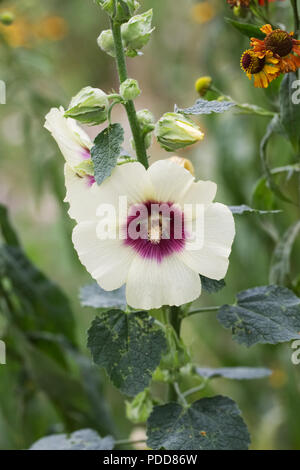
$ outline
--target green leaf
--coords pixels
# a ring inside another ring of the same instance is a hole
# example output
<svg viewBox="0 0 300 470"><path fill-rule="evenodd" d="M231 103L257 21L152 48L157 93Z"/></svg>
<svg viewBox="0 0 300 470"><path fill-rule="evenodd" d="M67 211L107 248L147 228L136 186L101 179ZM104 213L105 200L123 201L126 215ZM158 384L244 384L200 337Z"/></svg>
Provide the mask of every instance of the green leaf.
<svg viewBox="0 0 300 470"><path fill-rule="evenodd" d="M154 319L145 312L136 312L127 314L120 310L111 310L100 314L93 322L88 334L88 346L92 354L95 363L105 368L112 382L118 388L124 393L130 396L135 396L146 388L149 384L153 373L160 362L162 355L166 349L166 341L165 336L160 327L156 324Z"/></svg>
<svg viewBox="0 0 300 470"><path fill-rule="evenodd" d="M198 99L193 106L184 109L180 109L175 106L175 112L188 115L198 115L216 113L222 113L226 111L236 105L233 102L224 100L225 101L220 101L216 100L210 101L203 99Z"/></svg>
<svg viewBox="0 0 300 470"><path fill-rule="evenodd" d="M126 300L125 291L125 287L122 287L116 290L112 291L106 291L100 287L97 283L86 285L80 289L80 299L81 305L85 307L100 308L109 308L113 307L120 308L125 308L127 304Z"/></svg>
<svg viewBox="0 0 300 470"><path fill-rule="evenodd" d="M84 430L79 430L69 435L63 434L51 435L43 438L39 440L32 445L29 450L90 450L113 450L115 442L112 436L108 436L104 438L100 438L98 434L94 431L90 429L82 429Z"/></svg>
<svg viewBox="0 0 300 470"><path fill-rule="evenodd" d="M215 293L219 291L225 287L226 285L224 280L219 280L221 281L214 280L201 275L200 275L202 287L203 289L204 290L209 293Z"/></svg>
<svg viewBox="0 0 300 470"><path fill-rule="evenodd" d="M246 367L231 367L217 368L197 367L196 370L198 374L202 377L210 379L215 378L223 378L239 380L246 380L261 379L269 376L273 373L271 370L266 368Z"/></svg>
<svg viewBox="0 0 300 470"><path fill-rule="evenodd" d="M189 408L185 409L178 403L171 403L164 405L155 407L148 421L147 432L148 438L147 445L154 450L162 449L171 450L247 450L250 443L250 437L246 426L240 414L240 411L234 401L227 397L221 396L216 396L211 398L204 398L193 403Z"/></svg>
<svg viewBox="0 0 300 470"><path fill-rule="evenodd" d="M298 79L296 72L290 72L284 76L281 84L279 98L280 96L280 123L285 133L290 140L296 152L299 150L299 142L300 112L300 108L299 104L293 103L293 96L292 96L295 91L293 87L293 83Z"/></svg>
<svg viewBox="0 0 300 470"><path fill-rule="evenodd" d="M300 223L298 220L285 232L282 238L278 243L273 254L272 259L270 271L270 283L274 284L285 285L288 278L291 270L290 261L292 249L297 237L300 232Z"/></svg>
<svg viewBox="0 0 300 470"><path fill-rule="evenodd" d="M246 36L250 38L255 37L259 39L263 39L265 38L265 34L261 31L259 26L256 26L252 24L244 23L236 21L226 17L225 21L232 26L241 33Z"/></svg>
<svg viewBox="0 0 300 470"><path fill-rule="evenodd" d="M258 287L240 292L237 296L237 305L225 305L220 308L217 318L224 327L232 329L233 337L238 343L248 346L259 343L264 344L275 344L289 341L295 339L300 339L300 299L291 291L286 288L272 285L268 286Z"/></svg>
<svg viewBox="0 0 300 470"><path fill-rule="evenodd" d="M263 215L274 214L282 212L279 210L262 210L254 209L246 205L241 205L239 206L230 206L229 208L234 215L254 214Z"/></svg>
<svg viewBox="0 0 300 470"><path fill-rule="evenodd" d="M0 228L4 241L9 245L15 246L19 246L20 244L18 237L10 222L7 209L4 205L0 204Z"/></svg>
<svg viewBox="0 0 300 470"><path fill-rule="evenodd" d="M275 203L275 196L271 189L269 188L268 183L266 177L264 177L259 179L256 185L252 195L252 204L256 207L260 207L264 210L268 212L272 211L274 207Z"/></svg>
<svg viewBox="0 0 300 470"><path fill-rule="evenodd" d="M28 330L45 330L51 332L58 332L65 335L69 340L74 341L75 333L75 327L73 315L68 300L60 288L53 283L48 279L30 262L19 247L15 246L7 246L0 247L0 276L9 280L10 286L8 289L8 294L17 296L20 307L14 310L13 315L13 319L23 331Z"/></svg>
<svg viewBox="0 0 300 470"><path fill-rule="evenodd" d="M91 150L91 156L94 166L96 182L100 185L104 180L110 176L117 163L117 161L121 151L121 147L124 140L124 131L120 124L116 123L103 130L96 138L94 142L94 145Z"/></svg>

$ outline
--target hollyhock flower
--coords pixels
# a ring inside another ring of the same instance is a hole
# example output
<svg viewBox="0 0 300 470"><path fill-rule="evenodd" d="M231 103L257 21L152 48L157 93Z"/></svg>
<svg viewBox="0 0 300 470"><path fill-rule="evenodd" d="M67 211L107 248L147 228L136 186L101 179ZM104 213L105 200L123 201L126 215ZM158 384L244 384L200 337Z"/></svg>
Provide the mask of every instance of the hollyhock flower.
<svg viewBox="0 0 300 470"><path fill-rule="evenodd" d="M77 209L84 213L86 210L85 197L88 197L89 193L93 191L93 184L95 183L93 166L90 153L92 142L88 135L80 128L74 119L64 117L65 111L63 107L58 108L52 108L47 115L44 127L49 131L57 143L61 152L66 160L65 169L65 176L68 181L72 181L73 184L68 185L67 199L71 198L84 197L81 199L82 205ZM74 214L70 207L69 215L74 218Z"/></svg>
<svg viewBox="0 0 300 470"><path fill-rule="evenodd" d="M227 272L231 247L235 233L234 221L230 210L225 205L213 202L216 192L216 184L209 181L196 181L191 173L172 161L165 160L156 162L147 170L138 162L123 164L116 167L110 176L99 186L93 184L91 192L85 192L82 186L80 195L71 188L75 182L66 175L67 199L70 205L71 213L77 222L73 235L74 246L83 265L103 289L110 291L118 288L125 284L127 301L130 306L137 309L146 309L159 308L164 305L181 305L197 299L201 293L201 282L199 274L218 280L222 279ZM120 209L120 200L125 197L127 210ZM105 219L103 210L107 205L111 209ZM104 219L108 227L106 237L103 231ZM153 211L153 207L159 206L159 211Z"/></svg>
<svg viewBox="0 0 300 470"><path fill-rule="evenodd" d="M251 45L256 55L261 59L265 57L268 52L272 52L274 58L279 59L280 72L286 73L297 70L300 66L300 41L293 38L293 32L289 33L280 29L273 30L271 24L266 24L260 29L266 36L264 40L262 40L255 38L251 38Z"/></svg>
<svg viewBox="0 0 300 470"><path fill-rule="evenodd" d="M272 52L267 52L265 56L260 59L253 50L246 50L243 54L241 58L240 64L242 69L247 75L250 80L254 77L254 87L267 88L270 82L276 78L277 78L280 72L280 68L278 65L279 60L273 57Z"/></svg>

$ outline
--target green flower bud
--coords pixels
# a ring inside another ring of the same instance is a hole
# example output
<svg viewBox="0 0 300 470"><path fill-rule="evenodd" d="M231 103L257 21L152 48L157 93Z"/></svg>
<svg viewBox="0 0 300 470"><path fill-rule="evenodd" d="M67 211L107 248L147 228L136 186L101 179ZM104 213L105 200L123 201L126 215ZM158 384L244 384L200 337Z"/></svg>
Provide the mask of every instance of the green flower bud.
<svg viewBox="0 0 300 470"><path fill-rule="evenodd" d="M77 120L83 123L90 125L95 125L100 124L106 121L108 113L109 103L107 95L100 89L89 87L85 87L73 98L70 104L68 109L65 113L65 117L69 117Z"/></svg>
<svg viewBox="0 0 300 470"><path fill-rule="evenodd" d="M134 79L129 78L123 82L120 86L120 88L119 92L122 98L126 101L133 100L140 95L141 91L139 88L138 82Z"/></svg>
<svg viewBox="0 0 300 470"><path fill-rule="evenodd" d="M137 54L136 50L142 49L148 42L150 38L151 34L154 29L151 24L152 23L153 11L151 8L150 10L140 15L137 15L131 18L127 23L122 25L122 37L126 50L126 54L133 56Z"/></svg>
<svg viewBox="0 0 300 470"><path fill-rule="evenodd" d="M153 402L150 396L148 388L144 390L144 391L140 393L130 402L126 401L126 415L129 420L135 424L142 423L146 422L151 413L153 409Z"/></svg>
<svg viewBox="0 0 300 470"><path fill-rule="evenodd" d="M199 78L198 78L195 84L195 88L197 92L198 92L200 96L205 96L206 93L210 87L212 83L212 78L208 76L203 76Z"/></svg>
<svg viewBox="0 0 300 470"><path fill-rule="evenodd" d="M155 120L153 115L150 110L144 109L137 112L137 116L138 120L141 130L144 135L148 134L154 130L155 126Z"/></svg>
<svg viewBox="0 0 300 470"><path fill-rule="evenodd" d="M12 12L8 11L6 11L0 14L0 22L5 25L10 25L14 22L15 18L15 16Z"/></svg>
<svg viewBox="0 0 300 470"><path fill-rule="evenodd" d="M109 30L106 30L102 31L97 40L97 43L100 48L109 55L113 57L115 57L116 56L115 49L114 41L112 32L109 28Z"/></svg>
<svg viewBox="0 0 300 470"><path fill-rule="evenodd" d="M114 5L114 0L95 0L114 20L120 22L118 23L123 23L129 20L136 12L140 6L140 3L136 0L117 0L116 7L116 11Z"/></svg>
<svg viewBox="0 0 300 470"><path fill-rule="evenodd" d="M189 146L203 139L204 135L198 126L191 120L182 114L176 113L165 113L155 126L155 134L161 146L168 151L172 151Z"/></svg>

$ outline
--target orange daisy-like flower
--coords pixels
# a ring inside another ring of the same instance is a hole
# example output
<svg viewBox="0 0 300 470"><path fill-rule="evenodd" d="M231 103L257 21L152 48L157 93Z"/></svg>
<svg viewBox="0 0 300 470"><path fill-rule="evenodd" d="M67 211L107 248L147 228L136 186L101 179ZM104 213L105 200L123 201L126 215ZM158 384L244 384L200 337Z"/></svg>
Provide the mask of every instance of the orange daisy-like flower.
<svg viewBox="0 0 300 470"><path fill-rule="evenodd" d="M273 30L271 25L267 24L262 27L261 30L266 36L264 40L262 40L255 38L251 38L251 45L256 55L260 58L266 57L267 52L272 52L273 56L278 59L281 72L286 73L297 70L300 66L300 41L293 38L293 32L289 33L280 29Z"/></svg>
<svg viewBox="0 0 300 470"><path fill-rule="evenodd" d="M256 54L253 50L249 49L244 52L241 58L241 62L240 62L242 70L245 72L250 80L254 77L254 86L260 88L267 88L270 82L276 78L280 74L279 60L273 56L272 52L267 51L264 57L260 58Z"/></svg>

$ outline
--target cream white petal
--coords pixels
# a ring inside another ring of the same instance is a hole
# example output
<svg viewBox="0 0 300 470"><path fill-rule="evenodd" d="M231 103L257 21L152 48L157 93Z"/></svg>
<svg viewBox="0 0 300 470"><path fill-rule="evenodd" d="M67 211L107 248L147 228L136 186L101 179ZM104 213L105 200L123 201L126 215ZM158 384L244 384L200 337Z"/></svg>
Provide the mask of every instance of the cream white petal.
<svg viewBox="0 0 300 470"><path fill-rule="evenodd" d="M217 189L217 184L211 181L198 181L193 183L185 194L180 202L183 204L208 204L212 203L216 195Z"/></svg>
<svg viewBox="0 0 300 470"><path fill-rule="evenodd" d="M74 167L82 162L83 159L88 157L88 151L92 146L92 142L88 135L78 126L75 120L64 117L64 110L61 106L60 108L52 108L46 117L46 120L44 126L52 135L56 141L66 161L71 167Z"/></svg>
<svg viewBox="0 0 300 470"><path fill-rule="evenodd" d="M78 254L80 260L87 270L103 289L110 291L121 287L127 280L128 272L134 257L134 254L130 247L126 247L120 240L100 240L97 236L97 222L87 221L79 224L74 228L72 238L74 246Z"/></svg>
<svg viewBox="0 0 300 470"><path fill-rule="evenodd" d="M148 171L150 178L155 189L156 198L160 201L165 202L175 202L180 203L183 198L194 182L194 178L188 170L169 160L159 160L151 165Z"/></svg>
<svg viewBox="0 0 300 470"><path fill-rule="evenodd" d="M115 167L111 176L106 179L98 188L99 200L104 203L112 203L116 209L119 207L120 197L126 196L128 204L129 205L146 201L154 197L154 190L146 170L143 165L137 162L133 162L120 165Z"/></svg>
<svg viewBox="0 0 300 470"><path fill-rule="evenodd" d="M127 302L131 307L138 309L150 309L159 308L164 305L174 305L178 306L192 301L198 298L201 293L201 283L199 275L183 263L176 255L172 255L163 259L160 264L155 260L149 260L137 255L134 259L130 267L127 280L126 292Z"/></svg>
<svg viewBox="0 0 300 470"><path fill-rule="evenodd" d="M233 216L229 208L221 203L214 203L205 207L203 223L203 246L199 250L199 242L187 241L186 246L184 251L178 255L184 263L192 269L201 274L207 277L218 280L222 279L226 274L229 262L228 258L230 254L235 234L235 228Z"/></svg>
<svg viewBox="0 0 300 470"><path fill-rule="evenodd" d="M82 177L78 176L69 166L68 164L65 164L64 171L65 176L66 196L64 201L69 203L69 210L68 212L71 218L75 219L78 223L87 220L95 220L97 208L99 204L99 199L97 196L97 183L90 185L90 179L88 176Z"/></svg>

